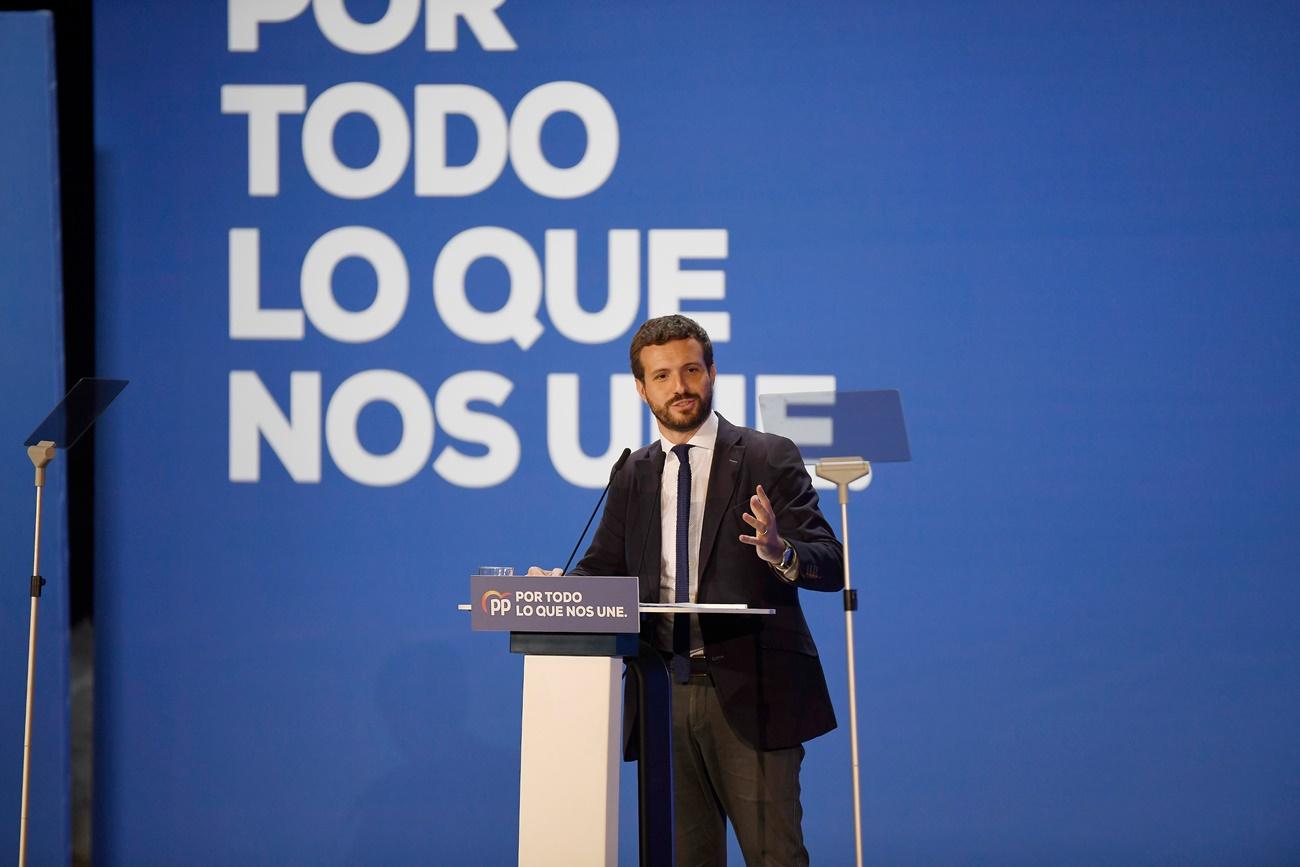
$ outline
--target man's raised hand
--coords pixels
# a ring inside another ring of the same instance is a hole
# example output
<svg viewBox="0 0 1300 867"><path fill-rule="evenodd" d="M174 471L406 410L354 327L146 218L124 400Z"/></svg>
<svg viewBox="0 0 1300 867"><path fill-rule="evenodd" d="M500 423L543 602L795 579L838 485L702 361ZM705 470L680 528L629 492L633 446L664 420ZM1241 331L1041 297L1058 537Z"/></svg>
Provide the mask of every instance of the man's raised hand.
<svg viewBox="0 0 1300 867"><path fill-rule="evenodd" d="M750 500L750 512L742 515L743 520L756 530L755 535L739 535L739 541L754 546L759 558L769 563L780 563L784 553L785 545L778 534L776 515L762 485L758 485L755 493Z"/></svg>

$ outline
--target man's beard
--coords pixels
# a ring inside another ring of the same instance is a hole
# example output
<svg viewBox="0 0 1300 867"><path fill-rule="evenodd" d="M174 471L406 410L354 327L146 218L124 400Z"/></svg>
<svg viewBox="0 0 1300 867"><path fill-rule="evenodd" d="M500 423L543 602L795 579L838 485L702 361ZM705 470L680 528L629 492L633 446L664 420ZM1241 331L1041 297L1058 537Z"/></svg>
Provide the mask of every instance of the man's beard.
<svg viewBox="0 0 1300 867"><path fill-rule="evenodd" d="M651 405L651 411L660 424L666 429L682 433L691 431L703 424L712 410L712 388L705 394L687 392L676 394L659 406ZM693 397L696 401L696 409L687 416L672 410L671 405L676 401Z"/></svg>

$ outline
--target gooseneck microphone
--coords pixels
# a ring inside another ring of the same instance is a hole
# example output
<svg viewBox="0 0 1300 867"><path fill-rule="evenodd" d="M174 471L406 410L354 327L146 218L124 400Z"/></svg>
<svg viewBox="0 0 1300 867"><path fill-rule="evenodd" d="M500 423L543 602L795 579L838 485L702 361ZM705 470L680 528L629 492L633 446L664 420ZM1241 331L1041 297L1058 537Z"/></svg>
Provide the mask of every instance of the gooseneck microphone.
<svg viewBox="0 0 1300 867"><path fill-rule="evenodd" d="M625 448L612 468L606 485L601 494L595 507L592 512L561 573L566 576L574 557L606 495L612 483L613 478L617 474L631 454L631 448Z"/></svg>

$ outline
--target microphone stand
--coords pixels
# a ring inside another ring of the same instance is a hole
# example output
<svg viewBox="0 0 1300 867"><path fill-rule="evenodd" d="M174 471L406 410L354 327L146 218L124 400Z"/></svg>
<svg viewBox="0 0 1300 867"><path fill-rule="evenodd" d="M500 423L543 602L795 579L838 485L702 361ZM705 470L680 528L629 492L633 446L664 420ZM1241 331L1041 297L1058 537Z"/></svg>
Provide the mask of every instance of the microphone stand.
<svg viewBox="0 0 1300 867"><path fill-rule="evenodd" d="M630 456L631 448L624 448L620 456L611 469L607 483L602 492L595 507L592 512L563 569L560 574L567 575L570 567L580 545L612 484L614 478Z"/></svg>
<svg viewBox="0 0 1300 867"><path fill-rule="evenodd" d="M864 476L870 480L870 463L859 457L846 458L822 458L816 465L817 476L836 484L841 511L841 531L844 556L844 573L845 583L843 594L845 617L849 703L856 867L863 867L863 854L861 811L860 774L853 617L857 609L857 592L851 585L849 524L847 511L849 484Z"/></svg>
<svg viewBox="0 0 1300 867"><path fill-rule="evenodd" d="M37 444L28 448L27 453L35 468L36 501L33 563L30 590L31 597L25 707L24 740L22 774L19 867L25 867L27 854L30 777L30 761L34 691L35 662L39 605L42 587L46 582L40 575L40 550L43 491L45 484L45 469L56 453L55 443L48 440L43 440Z"/></svg>

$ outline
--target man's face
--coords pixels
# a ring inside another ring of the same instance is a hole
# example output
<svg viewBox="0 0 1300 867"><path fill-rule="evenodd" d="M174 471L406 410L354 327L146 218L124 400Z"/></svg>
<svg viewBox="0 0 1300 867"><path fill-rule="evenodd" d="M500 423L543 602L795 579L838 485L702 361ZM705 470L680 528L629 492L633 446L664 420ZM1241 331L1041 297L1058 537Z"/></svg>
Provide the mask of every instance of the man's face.
<svg viewBox="0 0 1300 867"><path fill-rule="evenodd" d="M645 379L636 381L638 391L664 429L681 433L692 432L706 420L712 408L713 386L717 368L705 366L702 345L693 338L670 341L666 344L646 346L639 352Z"/></svg>

